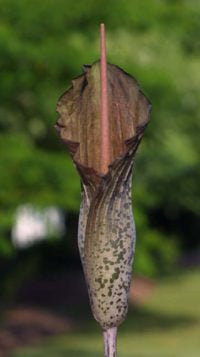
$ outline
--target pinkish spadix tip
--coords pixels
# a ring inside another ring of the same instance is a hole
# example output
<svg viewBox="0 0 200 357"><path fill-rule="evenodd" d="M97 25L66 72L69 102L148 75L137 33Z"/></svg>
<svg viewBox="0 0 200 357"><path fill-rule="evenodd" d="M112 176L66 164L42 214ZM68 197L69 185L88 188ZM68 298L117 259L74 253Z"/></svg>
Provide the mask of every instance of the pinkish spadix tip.
<svg viewBox="0 0 200 357"><path fill-rule="evenodd" d="M102 23L101 22L100 29L100 70L101 92L101 145L101 170L103 174L106 174L108 170L109 161L110 157L110 150L109 145L110 147L109 138L109 127L108 108L108 104L107 81L107 71L106 50L105 27L106 26Z"/></svg>

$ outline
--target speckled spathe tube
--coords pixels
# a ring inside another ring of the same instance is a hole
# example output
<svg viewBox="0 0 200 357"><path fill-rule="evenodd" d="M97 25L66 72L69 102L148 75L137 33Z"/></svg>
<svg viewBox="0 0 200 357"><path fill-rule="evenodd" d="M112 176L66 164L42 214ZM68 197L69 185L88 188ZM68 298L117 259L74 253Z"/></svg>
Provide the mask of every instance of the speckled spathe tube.
<svg viewBox="0 0 200 357"><path fill-rule="evenodd" d="M128 303L127 302L131 277L132 263L136 238L131 199L132 167L135 153L149 119L150 103L141 91L135 79L115 65L108 65L107 70L108 100L110 159L108 171L105 175L101 173L100 153L100 64L98 60L91 66L85 66L84 73L72 82L72 86L59 100L57 110L60 116L57 122L57 128L62 139L67 145L81 178L82 184L82 198L80 212L78 241L81 258L88 288L91 305L94 316L104 330L118 326L126 316Z"/></svg>

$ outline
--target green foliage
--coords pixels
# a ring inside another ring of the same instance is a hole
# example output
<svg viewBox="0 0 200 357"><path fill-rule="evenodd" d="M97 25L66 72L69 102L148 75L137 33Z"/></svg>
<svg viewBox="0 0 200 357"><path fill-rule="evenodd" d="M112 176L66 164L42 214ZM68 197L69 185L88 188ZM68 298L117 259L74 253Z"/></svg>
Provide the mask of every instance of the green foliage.
<svg viewBox="0 0 200 357"><path fill-rule="evenodd" d="M176 240L174 238L176 237L169 237L165 234L157 229L151 227L144 212L143 213L142 209L139 210L135 209L134 212L135 221L137 222L136 232L137 232L138 239L136 242L136 252L134 262L134 272L138 273L138 274L151 277L160 276L166 274L171 273L175 267L175 263L177 259L178 255L178 248Z"/></svg>
<svg viewBox="0 0 200 357"><path fill-rule="evenodd" d="M117 64L139 79L141 86L153 103L152 119L137 157L134 182L134 205L140 215L147 215L158 207L169 222L184 211L193 214L198 220L200 209L200 180L199 157L200 148L199 133L200 94L199 90L200 74L199 67L200 39L200 27L199 23L200 3L194 0L159 1L100 0L73 1L67 0L19 0L0 0L0 64L1 72L0 93L0 158L1 174L0 179L1 233L3 237L11 227L15 210L19 204L28 202L42 206L57 204L71 211L79 211L79 179L70 161L53 128L56 118L55 110L57 99L70 83L71 79L79 74L83 64L92 62L99 57L99 22L104 21L107 27L108 57L110 62ZM154 253L149 253L155 250L165 266L171 264L166 256L174 256L169 252L172 242L155 226L151 228L151 220L143 220L144 229L138 229L138 239L136 267L138 271L155 273ZM0 254L13 250L9 242L0 244ZM184 230L178 233L184 236Z"/></svg>

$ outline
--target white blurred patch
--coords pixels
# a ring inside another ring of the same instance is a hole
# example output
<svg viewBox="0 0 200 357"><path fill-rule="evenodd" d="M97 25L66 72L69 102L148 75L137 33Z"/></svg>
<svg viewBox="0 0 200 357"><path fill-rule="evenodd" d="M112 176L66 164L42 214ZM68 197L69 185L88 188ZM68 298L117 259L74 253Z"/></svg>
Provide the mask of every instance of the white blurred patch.
<svg viewBox="0 0 200 357"><path fill-rule="evenodd" d="M19 207L16 212L15 223L12 230L12 240L15 246L22 248L29 246L35 242L43 240L49 237L58 237L65 232L64 215L60 209L56 207L49 207L45 209L41 210L35 208L31 205L27 204Z"/></svg>

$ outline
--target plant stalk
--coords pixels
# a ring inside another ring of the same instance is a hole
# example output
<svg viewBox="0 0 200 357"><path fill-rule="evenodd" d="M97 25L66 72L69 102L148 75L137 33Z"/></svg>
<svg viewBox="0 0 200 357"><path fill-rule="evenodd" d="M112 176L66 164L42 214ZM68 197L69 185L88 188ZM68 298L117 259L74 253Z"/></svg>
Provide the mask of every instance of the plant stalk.
<svg viewBox="0 0 200 357"><path fill-rule="evenodd" d="M113 327L108 329L104 331L103 330L104 348L104 357L117 357L117 327Z"/></svg>

